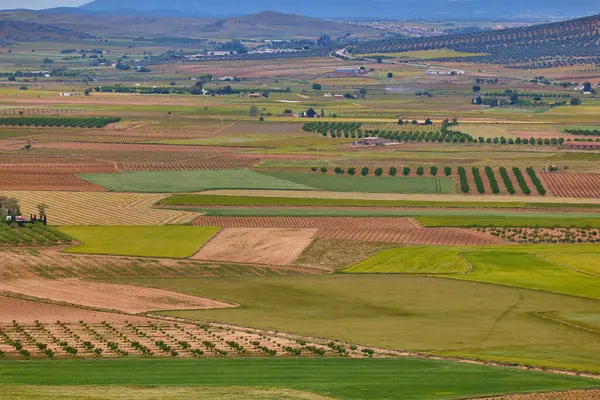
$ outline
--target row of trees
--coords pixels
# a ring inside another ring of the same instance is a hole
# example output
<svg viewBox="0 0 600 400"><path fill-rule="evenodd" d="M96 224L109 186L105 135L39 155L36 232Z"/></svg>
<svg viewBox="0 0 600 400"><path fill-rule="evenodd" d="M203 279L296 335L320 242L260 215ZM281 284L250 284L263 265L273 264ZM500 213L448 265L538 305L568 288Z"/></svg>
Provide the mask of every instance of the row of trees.
<svg viewBox="0 0 600 400"><path fill-rule="evenodd" d="M100 128L112 123L120 122L120 118L116 117L97 117L93 118L79 117L10 117L2 117L0 120L0 125L13 126L40 126L63 127Z"/></svg>
<svg viewBox="0 0 600 400"><path fill-rule="evenodd" d="M336 175L343 175L346 173L351 176L354 176L358 172L356 167L350 167L346 170L342 167L337 166L333 170ZM398 173L398 169L392 165L387 171L388 176L396 176ZM437 176L439 171L438 166L429 166L429 172L431 176ZM315 172L319 171L325 174L330 170L326 167L311 167L311 171ZM384 167L378 167L373 170L374 176L382 176L384 173ZM423 176L425 173L425 167L420 166L415 169L416 176ZM403 176L408 177L411 173L411 168L407 166L403 167L401 172ZM370 168L365 166L360 169L360 175L367 176L370 174ZM444 167L444 174L449 177L452 173L452 167Z"/></svg>

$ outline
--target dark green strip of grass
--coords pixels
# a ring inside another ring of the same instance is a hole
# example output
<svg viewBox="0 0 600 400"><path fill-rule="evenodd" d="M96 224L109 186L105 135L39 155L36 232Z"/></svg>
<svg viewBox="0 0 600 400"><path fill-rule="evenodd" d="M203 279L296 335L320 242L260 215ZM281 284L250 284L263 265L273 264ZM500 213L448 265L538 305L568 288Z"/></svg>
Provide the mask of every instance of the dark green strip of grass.
<svg viewBox="0 0 600 400"><path fill-rule="evenodd" d="M598 382L580 377L556 375L512 369L420 359L270 359L178 359L54 360L40 360L23 362L5 361L0 362L0 385L96 385L155 386L275 387L308 391L340 399L447 399L520 392L594 387Z"/></svg>
<svg viewBox="0 0 600 400"><path fill-rule="evenodd" d="M403 200L379 200L345 199L304 198L284 197L250 196L206 195L183 194L177 194L161 200L158 204L163 205L192 206L271 206L328 207L414 207L437 208L500 208L507 209L516 208L539 209L548 208L552 209L561 208L600 208L600 204L582 204L548 203L504 202L476 202L472 201L464 202L423 201Z"/></svg>

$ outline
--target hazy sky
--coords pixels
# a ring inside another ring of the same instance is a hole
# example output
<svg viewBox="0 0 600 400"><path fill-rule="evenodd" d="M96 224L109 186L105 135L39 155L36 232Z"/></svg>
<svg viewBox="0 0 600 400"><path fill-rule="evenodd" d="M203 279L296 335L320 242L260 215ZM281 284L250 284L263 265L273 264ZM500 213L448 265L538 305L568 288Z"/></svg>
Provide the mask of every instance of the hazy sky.
<svg viewBox="0 0 600 400"><path fill-rule="evenodd" d="M0 9L12 9L16 8L39 9L43 9L56 7L69 6L78 6L89 2L92 0L0 0Z"/></svg>

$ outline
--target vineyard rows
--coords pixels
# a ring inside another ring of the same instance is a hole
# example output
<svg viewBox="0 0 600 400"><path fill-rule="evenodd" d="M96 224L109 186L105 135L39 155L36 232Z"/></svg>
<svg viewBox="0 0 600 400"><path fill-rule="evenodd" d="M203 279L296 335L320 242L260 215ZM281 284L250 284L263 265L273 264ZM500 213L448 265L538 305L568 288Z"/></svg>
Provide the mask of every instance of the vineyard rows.
<svg viewBox="0 0 600 400"><path fill-rule="evenodd" d="M47 245L70 244L72 239L69 236L62 233L53 228L38 222L36 223L27 223L20 227L16 225L12 226L0 222L0 245Z"/></svg>
<svg viewBox="0 0 600 400"><path fill-rule="evenodd" d="M145 323L115 322L88 323L81 319L78 323L69 323L63 322L23 324L15 321L11 324L0 324L0 356L7 358L27 359L34 358L69 358L73 357L96 358L140 357L175 357L180 358L201 357L205 358L255 357L386 357L392 353L335 341L315 340L287 337L280 335L266 334L261 331L244 330L207 324L190 324L149 320Z"/></svg>
<svg viewBox="0 0 600 400"><path fill-rule="evenodd" d="M560 172L556 173L545 173L541 174L541 181L543 182L544 186L548 188L549 192L558 197L585 198L600 198L600 174L587 174L565 173Z"/></svg>
<svg viewBox="0 0 600 400"><path fill-rule="evenodd" d="M66 127L91 128L101 128L111 123L115 123L121 120L120 118L108 117L86 118L82 117L24 117L14 118L0 118L0 125L17 126Z"/></svg>
<svg viewBox="0 0 600 400"><path fill-rule="evenodd" d="M592 228L556 228L550 229L528 228L480 228L479 231L487 233L502 240L518 243L600 243L600 230Z"/></svg>
<svg viewBox="0 0 600 400"><path fill-rule="evenodd" d="M199 216L193 223L194 225L203 226L234 227L247 228L387 228L391 229L408 228L416 228L420 226L414 219L405 217L233 217L211 216Z"/></svg>
<svg viewBox="0 0 600 400"><path fill-rule="evenodd" d="M319 230L316 235L317 237L334 239L385 243L389 243L425 245L441 245L445 246L460 245L476 245L480 246L505 243L505 241L491 235L483 234L468 229L454 228L410 228L388 229L353 229L325 228Z"/></svg>
<svg viewBox="0 0 600 400"><path fill-rule="evenodd" d="M528 195L532 194L532 188L535 188L537 194L544 196L547 192L544 185L537 175L534 169L530 167L526 169L528 181L519 167L515 167L511 168L512 176L505 167L501 167L497 170L500 175L503 187L499 183L496 173L491 167L487 166L484 168L485 174L483 177L479 168L475 167L471 168L471 175L462 167L457 168L460 191L465 194L472 193L473 186L478 194L498 194L507 193L512 195L518 193L515 189L514 182L516 180L521 194Z"/></svg>

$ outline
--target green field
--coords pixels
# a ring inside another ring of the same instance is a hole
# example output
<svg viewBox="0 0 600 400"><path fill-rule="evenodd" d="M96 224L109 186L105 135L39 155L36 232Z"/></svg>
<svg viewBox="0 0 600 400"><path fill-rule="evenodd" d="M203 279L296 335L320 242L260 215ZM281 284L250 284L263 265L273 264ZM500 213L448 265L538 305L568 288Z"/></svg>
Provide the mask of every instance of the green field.
<svg viewBox="0 0 600 400"><path fill-rule="evenodd" d="M142 172L134 171L118 173L92 174L83 174L78 176L113 191L122 192L149 192L154 193L203 191L217 189L262 189L295 190L310 190L310 187L246 170L192 170L188 171L146 171Z"/></svg>
<svg viewBox="0 0 600 400"><path fill-rule="evenodd" d="M575 246L548 245L544 246L508 245L479 248L455 247L410 247L385 250L374 256L344 269L343 272L360 273L446 273L448 277L473 281L498 284L571 295L596 299L600 299L600 281L594 277L586 275L550 262L544 259L545 253L549 253L550 259L556 251L561 254L564 262L570 255L561 252L561 249L568 249ZM574 256L584 256L596 257L600 256L600 246L579 246L580 251L588 250L588 254L574 254ZM413 260L425 260L425 262L418 263Z"/></svg>
<svg viewBox="0 0 600 400"><path fill-rule="evenodd" d="M65 250L70 253L81 253L136 256L185 258L194 254L219 231L219 228L211 227L187 226L73 226L69 227L59 227L60 231L69 235L83 244Z"/></svg>
<svg viewBox="0 0 600 400"><path fill-rule="evenodd" d="M185 387L207 388L213 393L219 394L217 387L233 387L240 390L246 387L290 389L307 392L341 400L364 399L449 399L507 393L594 387L598 385L598 381L574 376L565 376L503 368L420 359L233 359L87 360L0 362L0 385L26 386L26 393L35 390L35 385L70 386L84 385L88 386L107 385L109 394L120 386L128 387L124 393L133 391L139 397L158 389L182 390L185 395ZM39 394L48 391L47 386L41 386Z"/></svg>
<svg viewBox="0 0 600 400"><path fill-rule="evenodd" d="M126 279L112 280L117 283L130 283L175 290L241 304L241 307L221 310L168 311L167 315L203 320L211 320L240 325L342 340L372 346L430 352L454 350L459 351L485 352L491 349L501 349L522 363L600 372L600 358L589 356L600 352L600 345L595 334L548 321L539 317L534 313L550 310L562 312L597 312L599 302L594 300L497 285L491 285L452 279L442 279L416 275L336 274L324 276L309 276L254 278L201 279L189 278ZM552 348L552 356L529 357L520 355L524 350L533 351L543 352Z"/></svg>
<svg viewBox="0 0 600 400"><path fill-rule="evenodd" d="M473 227L478 226L485 227L489 226L502 227L540 227L544 228L561 227L589 227L600 228L600 218L596 217L597 214L560 212L554 213L547 212L531 213L500 211L485 211L475 210L471 211L441 210L379 209L370 209L316 208L278 208L260 207L256 208L232 207L198 208L191 207L191 210L202 212L206 215L215 216L325 216L332 217L336 216L345 217L414 217L423 227Z"/></svg>
<svg viewBox="0 0 600 400"><path fill-rule="evenodd" d="M312 187L316 189L338 192L394 193L411 194L419 194L454 193L454 183L451 179L443 177L430 178L428 177L392 177L354 176L346 175L340 176L317 173L281 172L266 172L262 175L270 176L278 179L285 180L301 185Z"/></svg>
<svg viewBox="0 0 600 400"><path fill-rule="evenodd" d="M325 198L313 198L266 196L245 196L201 194L176 194L157 202L162 205L195 206L289 206L318 207L408 207L431 208L459 208L491 209L495 208L504 209L525 208L533 210L547 208L572 208L577 209L584 208L600 208L600 204L573 204L551 203L519 202L458 201L428 201L406 200L347 199Z"/></svg>

